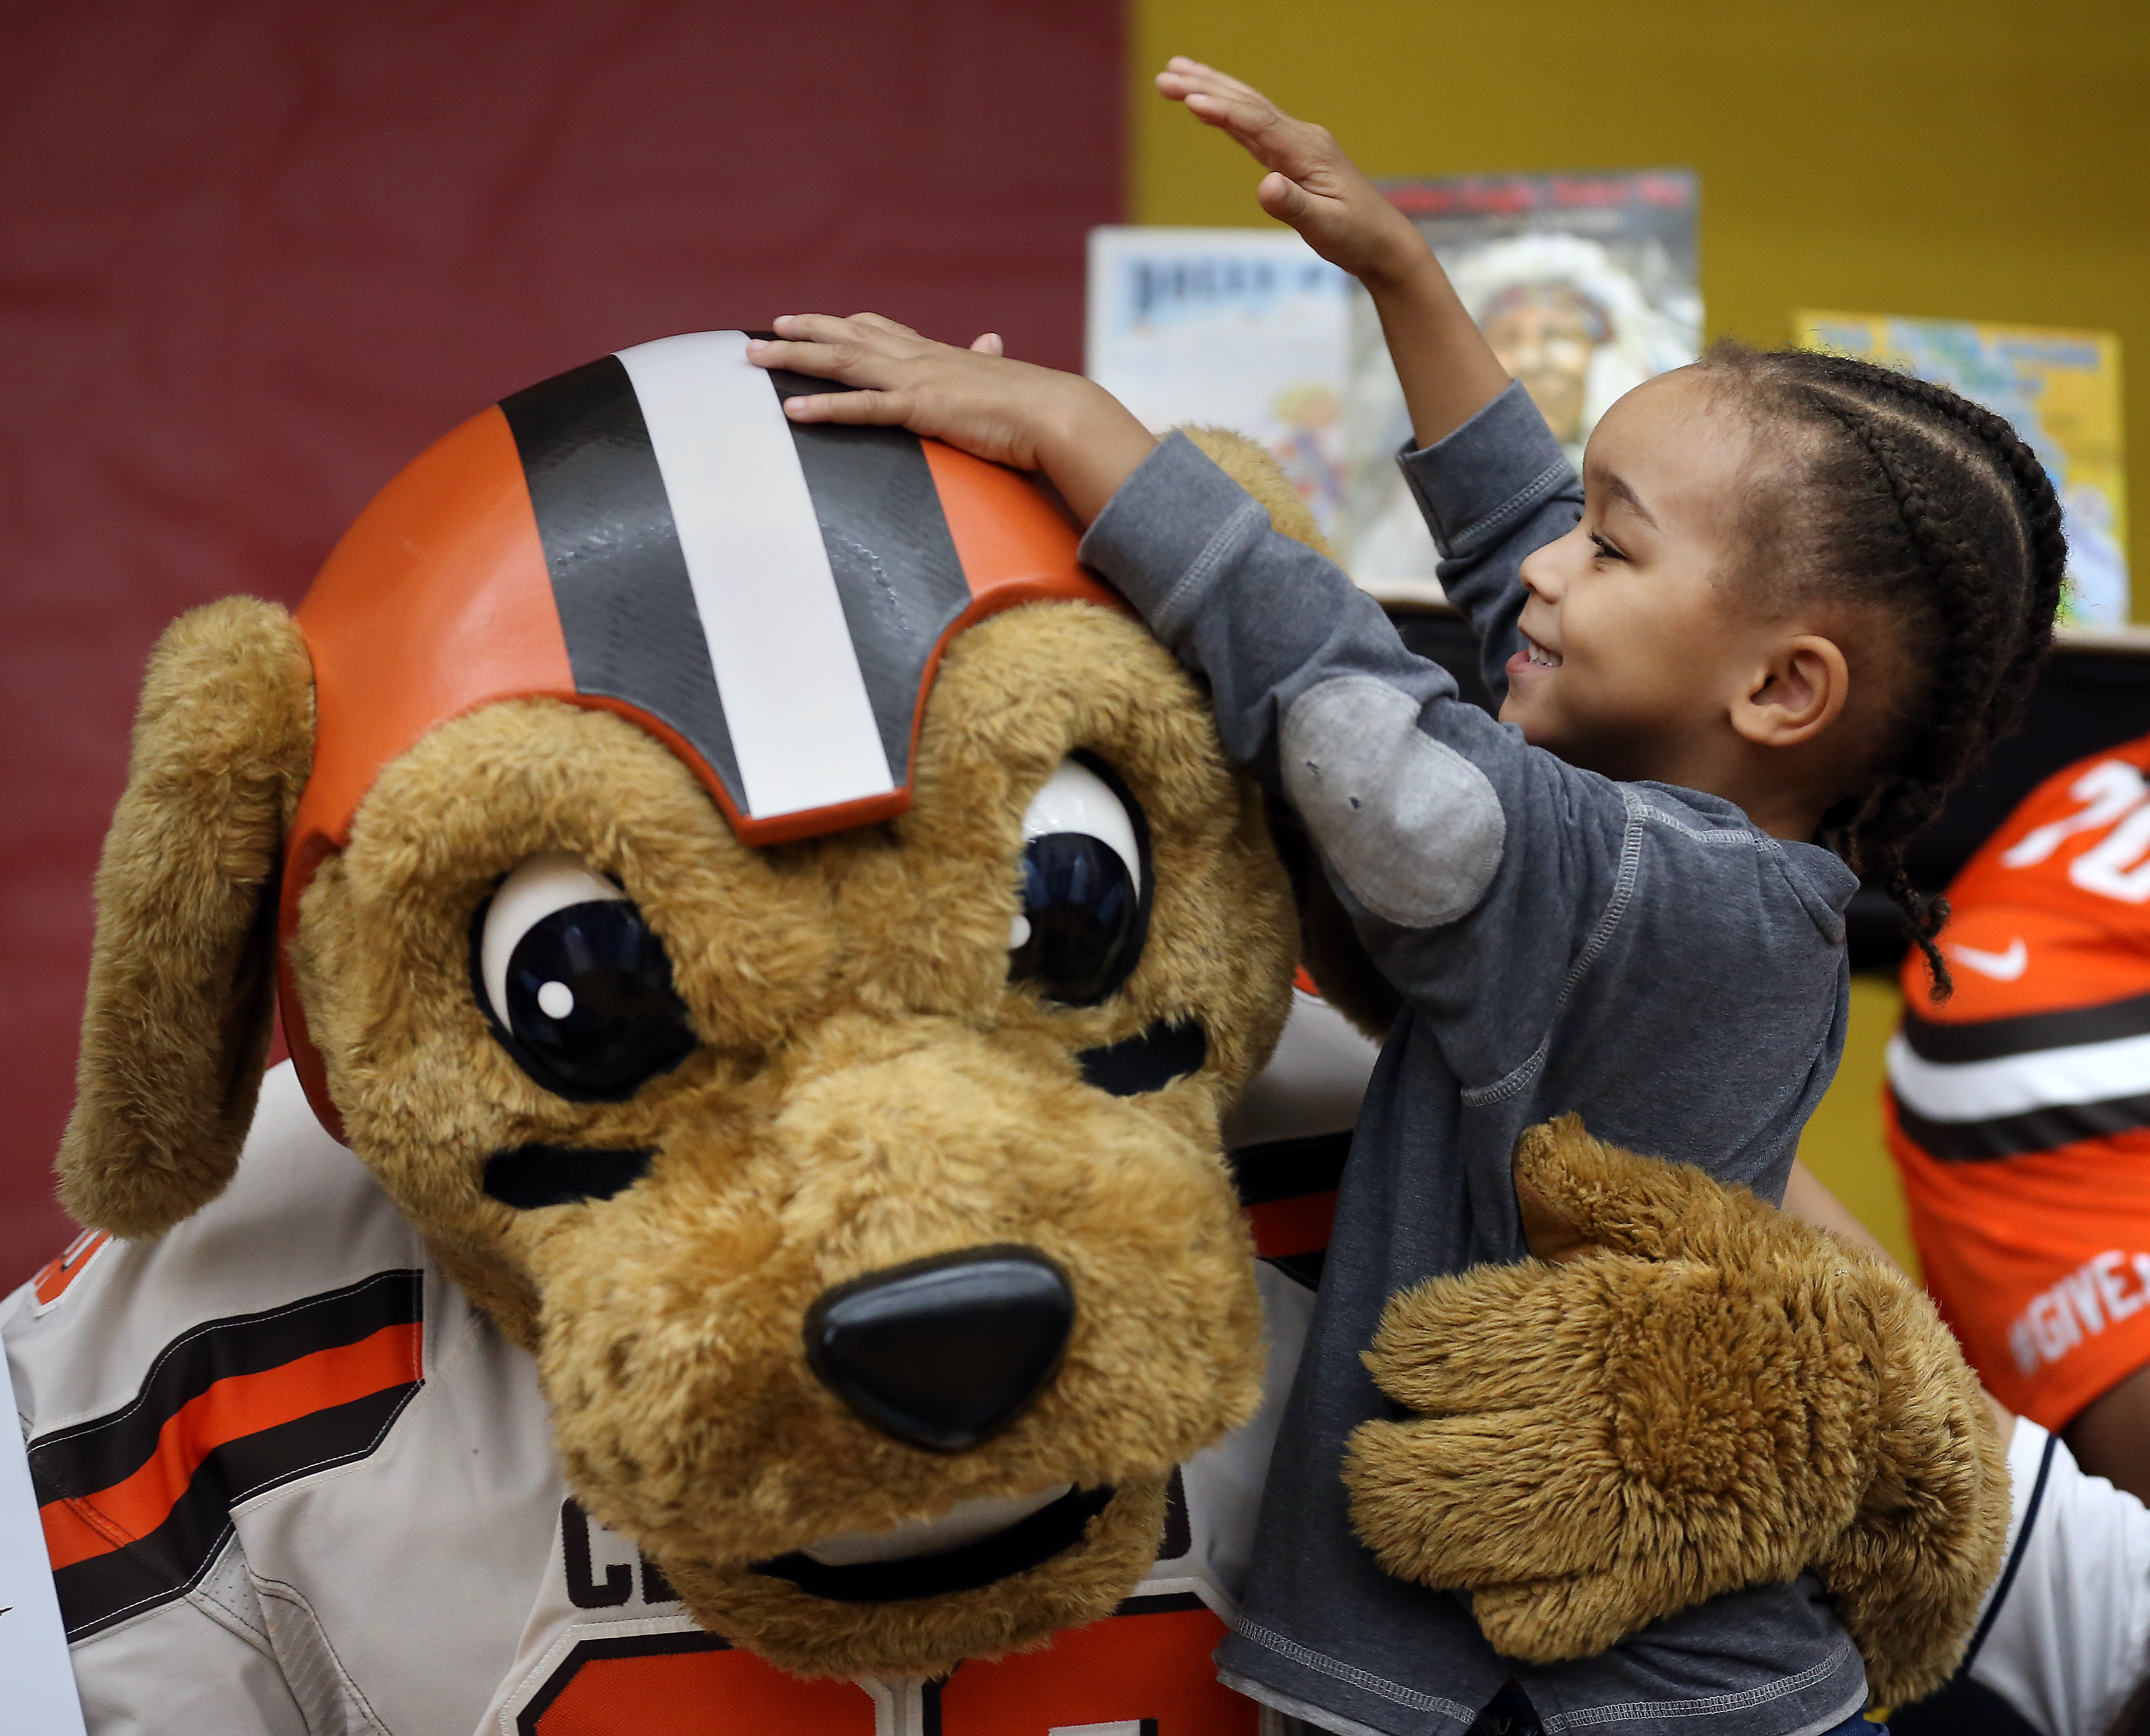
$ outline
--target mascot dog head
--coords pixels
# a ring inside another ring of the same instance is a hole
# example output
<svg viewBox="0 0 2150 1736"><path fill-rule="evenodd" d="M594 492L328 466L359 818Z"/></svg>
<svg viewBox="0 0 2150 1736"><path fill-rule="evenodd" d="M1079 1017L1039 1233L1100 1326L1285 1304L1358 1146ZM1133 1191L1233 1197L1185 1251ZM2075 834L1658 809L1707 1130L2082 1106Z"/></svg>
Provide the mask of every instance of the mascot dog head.
<svg viewBox="0 0 2150 1736"><path fill-rule="evenodd" d="M1222 763L1204 699L1148 635L1075 566L1073 530L1022 478L894 431L791 427L735 332L646 345L531 389L463 425L395 480L344 538L298 613L235 598L176 623L149 666L127 788L105 851L77 1108L61 1156L64 1199L86 1224L153 1235L214 1198L235 1164L264 1065L273 982L309 1097L504 1331L535 1354L570 1485L588 1511L640 1542L706 1624L801 1673L928 1674L1109 1612L1154 1553L1169 1468L1250 1413L1262 1360L1249 1246L1219 1149L1219 1112L1266 1055L1286 1006L1295 923L1257 795Z"/></svg>

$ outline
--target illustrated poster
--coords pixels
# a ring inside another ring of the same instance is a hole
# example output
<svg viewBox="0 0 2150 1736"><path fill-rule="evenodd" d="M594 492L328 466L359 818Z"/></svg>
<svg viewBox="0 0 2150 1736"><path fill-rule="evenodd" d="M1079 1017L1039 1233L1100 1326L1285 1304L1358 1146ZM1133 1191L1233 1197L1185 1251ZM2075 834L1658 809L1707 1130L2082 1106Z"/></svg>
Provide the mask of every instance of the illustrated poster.
<svg viewBox="0 0 2150 1736"><path fill-rule="evenodd" d="M2112 333L1803 310L1794 316L1799 343L1907 369L1921 379L1946 386L2006 418L2043 464L2060 497L2069 553L2063 624L2099 628L2125 625L2130 616L2118 339Z"/></svg>
<svg viewBox="0 0 2150 1736"><path fill-rule="evenodd" d="M1094 229L1089 234L1085 369L1157 433L1189 422L1228 427L1266 443L1326 532L1335 528L1344 474L1343 400L1346 369L1350 279L1283 227L1254 230L1115 226Z"/></svg>
<svg viewBox="0 0 2150 1736"><path fill-rule="evenodd" d="M1522 381L1574 461L1602 411L1641 381L1694 360L1700 351L1703 315L1696 275L1697 177L1685 169L1643 171L1471 177L1384 182L1383 191L1419 225L1506 368ZM1346 469L1339 540L1355 577L1378 592L1436 596L1434 548L1393 460L1411 432L1401 390L1369 296L1354 283L1350 296L1350 378L1345 419Z"/></svg>

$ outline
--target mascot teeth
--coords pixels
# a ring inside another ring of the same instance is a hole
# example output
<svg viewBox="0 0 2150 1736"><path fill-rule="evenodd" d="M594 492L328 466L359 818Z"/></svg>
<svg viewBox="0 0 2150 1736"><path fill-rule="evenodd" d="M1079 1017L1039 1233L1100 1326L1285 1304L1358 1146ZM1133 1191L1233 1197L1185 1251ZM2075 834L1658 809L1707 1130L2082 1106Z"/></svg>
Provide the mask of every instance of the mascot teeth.
<svg viewBox="0 0 2150 1736"><path fill-rule="evenodd" d="M801 1552L825 1567L840 1567L905 1559L944 1552L977 1542L1011 1527L1066 1496L1073 1486L1063 1482L1029 1496L1012 1498L986 1497L964 1501L935 1518L910 1522L883 1532L855 1531L835 1534L806 1547Z"/></svg>

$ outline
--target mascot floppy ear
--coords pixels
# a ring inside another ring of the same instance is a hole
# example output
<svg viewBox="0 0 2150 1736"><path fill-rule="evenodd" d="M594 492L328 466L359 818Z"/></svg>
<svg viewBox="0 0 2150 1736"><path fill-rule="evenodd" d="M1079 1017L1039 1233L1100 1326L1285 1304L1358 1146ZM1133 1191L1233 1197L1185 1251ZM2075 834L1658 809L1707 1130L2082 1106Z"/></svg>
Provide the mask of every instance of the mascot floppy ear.
<svg viewBox="0 0 2150 1736"><path fill-rule="evenodd" d="M1371 961L1321 867L1315 846L1294 813L1273 800L1267 812L1272 839L1290 879L1300 921L1300 958L1328 1001L1374 1041L1384 1038L1401 1006L1401 999ZM1244 437L1220 429L1189 426L1179 431L1264 507L1275 530L1333 560L1336 558L1305 502L1268 450Z"/></svg>
<svg viewBox="0 0 2150 1736"><path fill-rule="evenodd" d="M233 1175L264 1072L274 1001L275 887L282 843L310 767L314 727L314 683L305 644L285 609L240 596L189 612L164 633L149 660L134 734L129 779L107 838L96 882L97 921L78 1063L77 1099L58 1157L62 1204L82 1222L126 1238L158 1234L215 1198Z"/></svg>

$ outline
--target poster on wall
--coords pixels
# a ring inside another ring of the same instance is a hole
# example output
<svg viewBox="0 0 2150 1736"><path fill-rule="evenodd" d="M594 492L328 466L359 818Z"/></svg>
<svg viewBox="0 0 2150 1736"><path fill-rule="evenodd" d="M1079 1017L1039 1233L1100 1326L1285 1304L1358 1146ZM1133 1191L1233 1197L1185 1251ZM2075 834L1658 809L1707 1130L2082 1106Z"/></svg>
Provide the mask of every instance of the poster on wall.
<svg viewBox="0 0 2150 1736"><path fill-rule="evenodd" d="M1697 177L1687 169L1462 177L1382 182L1384 193L1418 225L1508 371L1521 380L1573 460L1606 406L1640 381L1696 359L1703 320L1696 261ZM1402 396L1370 298L1354 284L1350 300L1350 371L1345 416L1345 476L1338 537L1355 577L1384 594L1436 596L1434 549L1392 460L1411 432Z"/></svg>
<svg viewBox="0 0 2150 1736"><path fill-rule="evenodd" d="M2006 418L2042 462L2061 499L2069 553L2062 620L2072 627L2111 628L2125 625L2130 617L2118 338L2111 333L1802 310L1793 316L1799 344L1907 369L1921 379L1947 386Z"/></svg>
<svg viewBox="0 0 2150 1736"><path fill-rule="evenodd" d="M1085 369L1156 433L1189 422L1227 426L1261 441L1274 452L1325 532L1334 529L1340 500L1344 464L1342 418L1347 356L1349 278L1283 227L1254 230L1110 226L1093 229L1088 238Z"/></svg>

